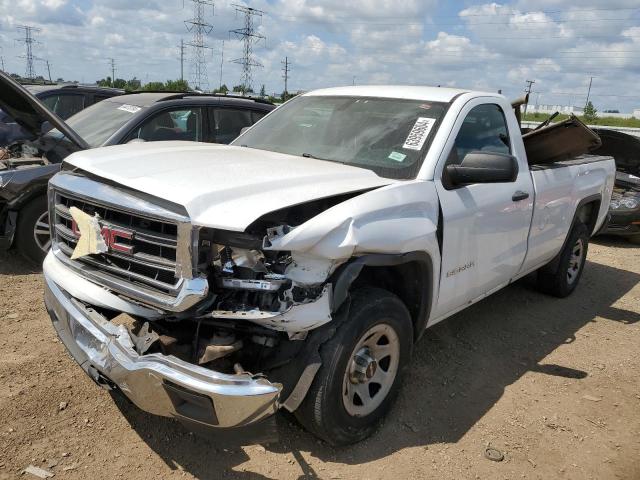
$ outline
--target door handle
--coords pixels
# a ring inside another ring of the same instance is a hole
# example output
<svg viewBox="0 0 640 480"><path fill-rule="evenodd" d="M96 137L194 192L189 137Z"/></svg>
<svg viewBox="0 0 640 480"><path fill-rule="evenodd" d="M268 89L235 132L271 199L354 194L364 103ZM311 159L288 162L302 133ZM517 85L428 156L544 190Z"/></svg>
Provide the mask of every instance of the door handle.
<svg viewBox="0 0 640 480"><path fill-rule="evenodd" d="M515 201L519 201L527 199L529 197L529 193L527 192L522 191L518 190L513 194L512 199L515 203Z"/></svg>

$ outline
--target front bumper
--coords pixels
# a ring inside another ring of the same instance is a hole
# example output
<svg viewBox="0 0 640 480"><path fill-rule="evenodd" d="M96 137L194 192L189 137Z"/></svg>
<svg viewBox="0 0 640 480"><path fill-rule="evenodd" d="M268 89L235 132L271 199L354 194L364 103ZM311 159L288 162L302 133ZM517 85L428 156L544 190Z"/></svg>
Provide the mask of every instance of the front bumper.
<svg viewBox="0 0 640 480"><path fill-rule="evenodd" d="M611 218L606 228L601 232L608 235L631 236L640 235L640 210L635 210L619 212L621 211L610 211Z"/></svg>
<svg viewBox="0 0 640 480"><path fill-rule="evenodd" d="M248 427L261 422L276 412L282 386L249 374L227 375L185 362L175 357L154 353L141 356L136 352L125 326L115 326L99 313L87 307L62 289L45 273L45 303L57 334L72 356L91 378L105 387L116 387L135 404L143 410L153 414L176 418L196 427L219 429L225 428Z"/></svg>

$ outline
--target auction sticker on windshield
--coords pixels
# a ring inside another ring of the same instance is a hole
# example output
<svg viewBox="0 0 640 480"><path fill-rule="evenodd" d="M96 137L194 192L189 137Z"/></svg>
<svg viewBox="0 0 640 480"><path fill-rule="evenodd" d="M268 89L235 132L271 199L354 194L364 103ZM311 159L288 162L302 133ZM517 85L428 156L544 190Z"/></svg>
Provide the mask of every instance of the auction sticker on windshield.
<svg viewBox="0 0 640 480"><path fill-rule="evenodd" d="M413 150L421 150L435 122L435 118L423 117L419 117L416 121L405 141L403 148Z"/></svg>
<svg viewBox="0 0 640 480"><path fill-rule="evenodd" d="M141 107L136 106L134 105L124 104L120 106L119 105L118 110L128 111L127 112L131 113L135 113L141 110Z"/></svg>

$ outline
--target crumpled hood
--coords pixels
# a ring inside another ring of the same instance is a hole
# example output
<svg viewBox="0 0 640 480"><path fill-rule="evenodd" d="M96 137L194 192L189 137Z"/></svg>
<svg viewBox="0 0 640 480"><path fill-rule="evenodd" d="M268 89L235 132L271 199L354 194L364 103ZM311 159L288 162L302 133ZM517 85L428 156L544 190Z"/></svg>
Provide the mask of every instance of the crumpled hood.
<svg viewBox="0 0 640 480"><path fill-rule="evenodd" d="M169 201L185 207L193 223L204 226L242 232L254 221L265 214L279 209L317 199L392 184L394 180L380 177L370 170L335 163L243 147L186 142L154 142L114 146L78 152L68 157L65 162L92 174L122 185Z"/></svg>

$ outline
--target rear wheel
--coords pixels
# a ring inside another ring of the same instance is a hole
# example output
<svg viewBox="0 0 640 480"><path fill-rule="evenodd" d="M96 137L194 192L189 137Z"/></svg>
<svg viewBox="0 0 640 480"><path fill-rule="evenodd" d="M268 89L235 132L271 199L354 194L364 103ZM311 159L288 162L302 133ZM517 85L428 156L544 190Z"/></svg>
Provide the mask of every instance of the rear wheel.
<svg viewBox="0 0 640 480"><path fill-rule="evenodd" d="M49 226L49 220L47 208L47 200L46 196L42 196L36 198L22 208L19 214L16 235L16 246L22 255L31 261L37 264L41 264L51 245L51 238Z"/></svg>
<svg viewBox="0 0 640 480"><path fill-rule="evenodd" d="M588 249L589 235L588 228L582 223L578 223L573 228L569 235L568 240L563 250L560 254L560 258L555 271L552 271L548 265L539 270L537 282L540 290L546 293L562 298L571 294L579 282L583 271Z"/></svg>
<svg viewBox="0 0 640 480"><path fill-rule="evenodd" d="M413 327L409 313L401 300L396 296L385 290L374 288L364 288L353 292L349 317L338 329L335 335L321 347L322 365L304 401L295 413L296 417L306 428L332 445L345 445L359 441L371 435L390 407L399 390L402 370L409 363L413 341Z"/></svg>

